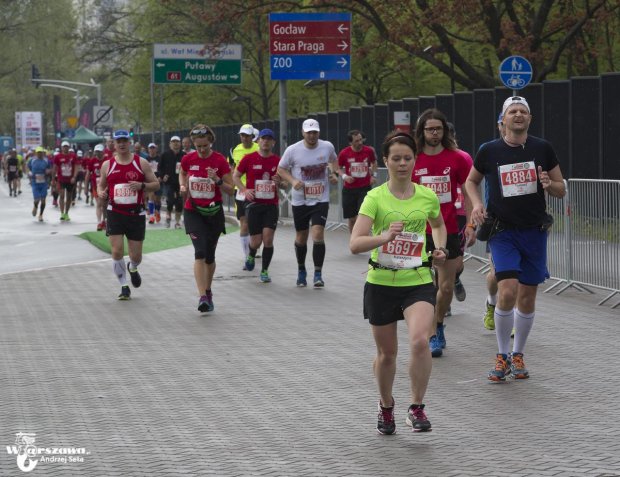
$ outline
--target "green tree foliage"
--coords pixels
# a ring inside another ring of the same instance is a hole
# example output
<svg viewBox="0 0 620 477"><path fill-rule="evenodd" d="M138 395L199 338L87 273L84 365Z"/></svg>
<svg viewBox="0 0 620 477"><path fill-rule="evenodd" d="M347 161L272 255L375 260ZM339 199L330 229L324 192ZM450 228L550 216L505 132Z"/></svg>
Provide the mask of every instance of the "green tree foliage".
<svg viewBox="0 0 620 477"><path fill-rule="evenodd" d="M396 3L390 0L290 0L231 0L226 2L210 1L209 16L219 21L232 17L260 14L266 11L351 11L355 17L364 19L383 39L412 59L419 58L467 89L491 87L498 85L497 68L503 58L516 54L526 56L533 64L535 81L541 81L558 75L564 77L568 74L595 74L612 69L620 54L619 17L620 2L616 0L461 0L454 2L434 0L412 0ZM392 50L385 49L385 53L394 54Z"/></svg>
<svg viewBox="0 0 620 477"><path fill-rule="evenodd" d="M50 2L43 0L0 0L0 7L0 94L0 132L14 135L14 111L43 111L45 120L48 126L47 130L51 132L52 106L52 98L54 94L60 95L66 108L71 108L75 103L71 92L44 88L35 89L31 82L31 64L36 64L43 78L49 78L73 80L79 75L79 65L76 58L74 42L76 30L76 23L73 13L71 0L57 0Z"/></svg>

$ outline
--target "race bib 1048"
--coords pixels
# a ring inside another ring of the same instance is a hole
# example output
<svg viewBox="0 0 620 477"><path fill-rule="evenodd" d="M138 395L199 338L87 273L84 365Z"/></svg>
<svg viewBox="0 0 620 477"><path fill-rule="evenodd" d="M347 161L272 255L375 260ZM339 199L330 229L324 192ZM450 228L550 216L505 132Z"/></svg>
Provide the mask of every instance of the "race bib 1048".
<svg viewBox="0 0 620 477"><path fill-rule="evenodd" d="M451 202L452 198L451 193L451 184L449 175L445 175L441 176L422 176L420 179L420 183L430 188L435 192L439 199L439 203L447 203Z"/></svg>

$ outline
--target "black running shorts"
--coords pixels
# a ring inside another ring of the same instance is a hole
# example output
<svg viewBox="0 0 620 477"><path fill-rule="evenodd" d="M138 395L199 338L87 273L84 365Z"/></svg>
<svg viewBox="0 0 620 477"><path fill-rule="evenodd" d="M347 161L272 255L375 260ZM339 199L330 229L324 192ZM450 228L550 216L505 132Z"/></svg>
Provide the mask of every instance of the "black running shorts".
<svg viewBox="0 0 620 477"><path fill-rule="evenodd" d="M117 235L124 235L128 240L137 241L144 241L145 236L146 222L145 215L127 215L111 210L107 210L106 236Z"/></svg>
<svg viewBox="0 0 620 477"><path fill-rule="evenodd" d="M304 205L296 206L292 206L295 229L297 231L309 230L310 225L319 225L324 227L327 221L329 206L329 202L320 202L311 206Z"/></svg>
<svg viewBox="0 0 620 477"><path fill-rule="evenodd" d="M366 282L364 287L363 306L363 314L365 319L368 319L370 324L376 326L383 326L404 319L403 311L410 306L418 302L426 302L434 306L436 301L436 289L432 283L415 286L403 287L379 285L373 284Z"/></svg>

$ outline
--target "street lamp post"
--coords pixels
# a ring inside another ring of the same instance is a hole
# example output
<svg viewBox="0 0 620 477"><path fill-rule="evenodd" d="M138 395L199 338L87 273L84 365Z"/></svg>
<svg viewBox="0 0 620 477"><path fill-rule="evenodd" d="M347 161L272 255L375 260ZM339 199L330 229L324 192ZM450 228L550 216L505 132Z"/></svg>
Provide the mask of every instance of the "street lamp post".
<svg viewBox="0 0 620 477"><path fill-rule="evenodd" d="M79 126L80 116L81 111L80 108L80 103L81 99L88 99L88 96L82 95L79 94L79 90L77 88L73 88L61 85L49 84L40 84L41 87L49 87L62 89L74 92L75 93L76 107L76 116L78 121L77 125Z"/></svg>
<svg viewBox="0 0 620 477"><path fill-rule="evenodd" d="M326 113L329 112L329 86L328 88L329 82L326 80L310 80L305 83L304 84L305 87L312 87L321 85L325 85L325 109Z"/></svg>
<svg viewBox="0 0 620 477"><path fill-rule="evenodd" d="M425 53L434 52L438 53L445 52L445 48L443 46L435 47L431 45L429 45L423 49L424 54ZM454 79L452 75L450 75L451 93L454 94L455 90L455 83ZM454 66L452 57L449 54L449 63L451 71L455 70L454 69Z"/></svg>
<svg viewBox="0 0 620 477"><path fill-rule="evenodd" d="M243 96L237 95L230 100L233 102L244 102L248 105L248 110L249 122L252 123L252 101L251 97L247 96Z"/></svg>

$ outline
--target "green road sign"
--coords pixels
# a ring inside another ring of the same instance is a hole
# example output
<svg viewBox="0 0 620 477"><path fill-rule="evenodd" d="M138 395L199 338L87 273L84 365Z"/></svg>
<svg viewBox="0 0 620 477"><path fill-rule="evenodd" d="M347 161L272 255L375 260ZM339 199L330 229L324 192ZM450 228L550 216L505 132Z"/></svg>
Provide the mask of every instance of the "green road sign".
<svg viewBox="0 0 620 477"><path fill-rule="evenodd" d="M156 84L205 84L228 85L237 85L241 84L241 60L188 59L163 59L153 58L153 82Z"/></svg>

